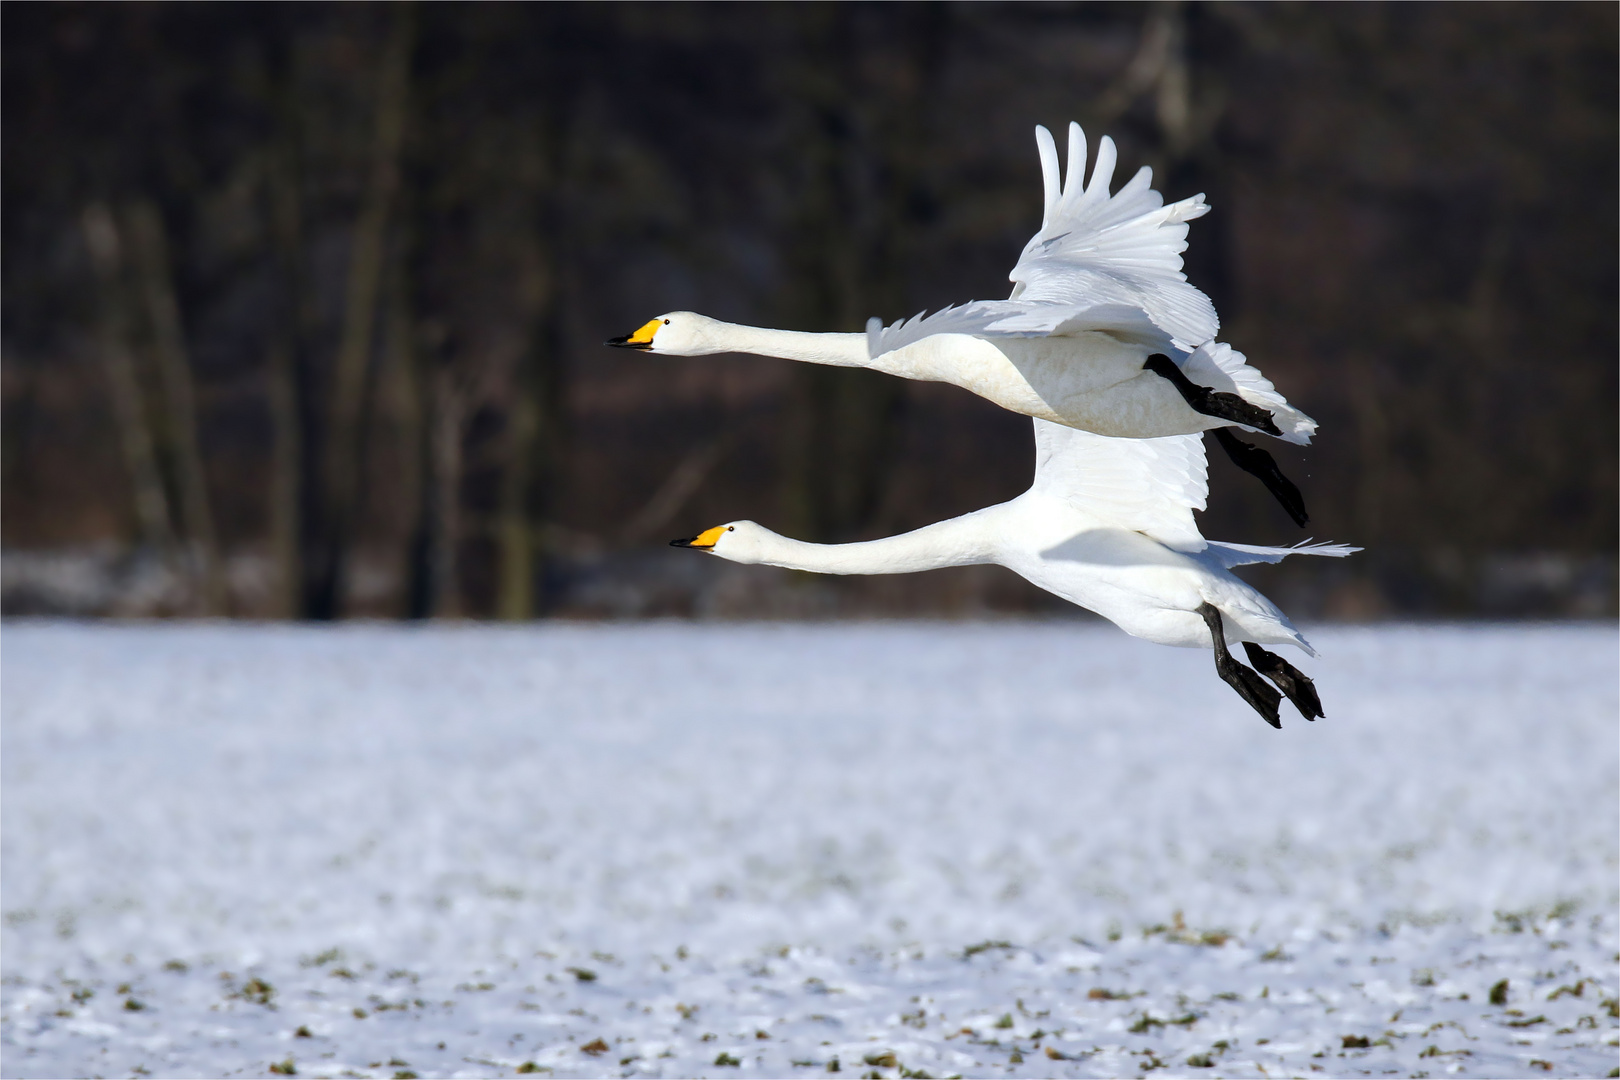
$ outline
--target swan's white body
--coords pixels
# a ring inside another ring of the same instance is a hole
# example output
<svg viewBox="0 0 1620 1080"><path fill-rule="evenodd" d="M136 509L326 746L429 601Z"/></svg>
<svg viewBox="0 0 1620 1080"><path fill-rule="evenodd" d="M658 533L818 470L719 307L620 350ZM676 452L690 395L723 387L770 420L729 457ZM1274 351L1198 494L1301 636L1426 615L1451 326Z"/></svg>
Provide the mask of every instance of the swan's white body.
<svg viewBox="0 0 1620 1080"><path fill-rule="evenodd" d="M1239 352L1213 340L1220 325L1212 303L1181 273L1189 221L1208 211L1201 194L1166 207L1145 167L1117 193L1108 193L1117 154L1110 138L1102 138L1090 183L1082 186L1087 144L1079 126L1071 123L1067 185L1061 185L1055 144L1045 127L1036 128L1046 193L1043 222L1010 275L1015 288L1005 301L976 301L884 327L872 318L865 334L817 334L742 326L683 311L661 316L615 344L676 356L744 352L822 364L871 368L906 378L954 383L1010 410L1061 425L1115 437L1150 438L1202 432L1231 423L1193 410L1168 381L1141 368L1151 354L1168 355L1195 384L1240 396L1273 414L1273 421L1289 442L1307 443L1317 424L1285 400Z"/></svg>
<svg viewBox="0 0 1620 1080"><path fill-rule="evenodd" d="M1220 611L1228 643L1291 644L1315 655L1305 638L1269 600L1229 571L1234 565L1279 561L1291 553L1342 557L1360 549L1328 544L1276 548L1209 542L1199 534L1191 510L1205 507L1207 472L1201 436L1187 435L1142 439L1108 438L1036 419L1037 466L1032 488L1010 501L900 535L861 543L822 545L788 539L748 520L715 527L687 543L734 562L766 564L819 573L886 574L982 563L1003 565L1045 590L1107 618L1129 634L1163 645L1210 648L1212 635L1198 609L1206 602Z"/></svg>

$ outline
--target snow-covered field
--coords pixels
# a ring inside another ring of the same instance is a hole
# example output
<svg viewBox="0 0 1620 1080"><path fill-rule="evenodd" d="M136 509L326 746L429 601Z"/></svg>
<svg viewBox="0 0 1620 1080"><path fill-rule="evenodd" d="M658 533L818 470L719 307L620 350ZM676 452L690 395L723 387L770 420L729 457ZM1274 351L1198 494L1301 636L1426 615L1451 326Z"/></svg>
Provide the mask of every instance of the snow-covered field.
<svg viewBox="0 0 1620 1080"><path fill-rule="evenodd" d="M4 1075L595 1076L1096 1076L1615 1075L1620 957L1620 707L1615 626L1318 628L1315 674L1329 716L1272 731L1215 677L1208 654L1146 646L1098 624L1043 623L332 628L8 624L3 633L3 913L0 1068Z"/></svg>

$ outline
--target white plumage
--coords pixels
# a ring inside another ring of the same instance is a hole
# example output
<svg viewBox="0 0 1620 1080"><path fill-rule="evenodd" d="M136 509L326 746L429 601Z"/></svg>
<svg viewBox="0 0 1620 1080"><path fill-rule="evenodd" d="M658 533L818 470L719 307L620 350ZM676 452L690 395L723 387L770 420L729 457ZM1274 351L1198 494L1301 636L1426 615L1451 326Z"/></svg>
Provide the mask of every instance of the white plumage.
<svg viewBox="0 0 1620 1080"><path fill-rule="evenodd" d="M1190 221L1209 212L1202 193L1165 207L1162 195L1151 187L1152 170L1143 166L1119 192L1108 192L1118 156L1111 138L1102 138L1089 183L1083 183L1087 141L1078 124L1070 123L1068 173L1060 178L1055 142L1046 127L1036 127L1045 191L1043 221L1008 277L1015 285L1007 301L978 301L880 331L874 352L889 351L927 334L930 326L950 324L954 333L969 325L989 336L1052 335L1072 321L1075 328L1107 328L1113 324L1105 312L1100 322L1085 319L1086 313L1116 305L1144 313L1152 325L1168 337L1167 345L1185 353L1213 339L1220 326L1212 301L1185 279L1182 269Z"/></svg>
<svg viewBox="0 0 1620 1080"><path fill-rule="evenodd" d="M1089 183L1082 183L1087 154L1085 135L1071 123L1067 177L1060 176L1055 144L1045 127L1037 127L1045 194L1043 222L1009 275L1015 286L1007 300L975 301L883 326L879 319L869 320L866 333L808 333L739 326L690 312L670 312L610 344L670 355L746 352L829 365L866 367L913 379L954 383L1016 412L1070 427L1116 437L1151 438L1246 425L1195 410L1169 382L1142 368L1148 356L1164 354L1196 385L1236 395L1270 413L1282 439L1306 444L1318 425L1286 400L1240 353L1213 339L1220 325L1213 304L1181 272L1189 222L1209 210L1200 194L1166 206L1145 166L1117 192L1108 191L1118 154L1111 139L1101 139Z"/></svg>
<svg viewBox="0 0 1620 1080"><path fill-rule="evenodd" d="M1030 489L1013 500L897 536L859 543L820 545L785 538L751 521L730 522L675 545L700 548L739 563L761 563L820 573L849 574L903 573L956 565L993 563L1005 566L1045 590L1103 616L1134 636L1169 646L1216 648L1218 662L1229 643L1292 644L1314 656L1311 646L1279 609L1229 569L1246 563L1279 561L1292 553L1342 557L1360 549L1334 544L1264 547L1205 541L1191 515L1206 505L1207 469L1201 438L1193 434L1140 440L1111 438L1035 420L1036 468ZM1248 693L1243 694L1271 723L1276 723L1275 691L1268 711ZM1224 639L1217 648L1208 608L1217 612ZM1282 665L1308 687L1309 679Z"/></svg>
<svg viewBox="0 0 1620 1080"><path fill-rule="evenodd" d="M1312 680L1261 645L1291 644L1314 656L1306 639L1268 599L1230 572L1235 566L1304 554L1343 557L1358 549L1332 544L1266 547L1205 541L1192 516L1207 503L1207 466L1201 432L1238 425L1306 444L1317 427L1236 351L1214 339L1220 324L1213 305L1182 273L1189 223L1209 210L1200 194L1166 206L1144 167L1117 192L1109 191L1118 154L1110 138L1101 139L1088 183L1084 179L1088 145L1078 125L1070 124L1066 176L1049 131L1036 127L1045 191L1042 223L1010 273L1013 290L1007 300L971 302L887 325L869 319L865 334L782 331L735 325L686 311L663 315L609 344L674 355L747 352L827 365L865 367L908 378L953 383L1034 420L1036 466L1031 488L1013 500L906 533L862 543L822 545L785 538L751 521L733 521L676 543L735 561L835 574L885 574L981 563L1002 564L1046 591L1103 616L1134 636L1165 645L1212 648L1218 674L1274 727L1283 693L1311 720L1323 713ZM1301 525L1306 519L1302 499L1265 452L1217 430L1217 439L1238 466L1260 477ZM1228 647L1241 643L1255 669L1237 663Z"/></svg>

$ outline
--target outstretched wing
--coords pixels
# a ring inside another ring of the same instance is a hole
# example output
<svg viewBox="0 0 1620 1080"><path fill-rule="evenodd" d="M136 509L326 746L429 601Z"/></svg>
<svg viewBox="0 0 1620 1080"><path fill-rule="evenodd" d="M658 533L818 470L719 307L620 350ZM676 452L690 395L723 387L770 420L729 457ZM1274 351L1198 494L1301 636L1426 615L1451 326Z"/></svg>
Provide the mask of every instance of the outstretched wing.
<svg viewBox="0 0 1620 1080"><path fill-rule="evenodd" d="M928 314L920 312L911 318L884 327L878 318L869 319L866 327L869 355L874 358L930 336L942 334L964 334L983 337L1037 337L1070 335L1092 330L1108 331L1150 345L1154 351L1170 352L1176 348L1170 335L1157 326L1143 309L1130 302L1062 305L1011 300L995 301L972 301Z"/></svg>
<svg viewBox="0 0 1620 1080"><path fill-rule="evenodd" d="M1061 178L1054 139L1043 125L1036 128L1045 192L1044 221L1009 276L1015 287L1006 301L977 301L882 328L868 322L869 350L874 357L936 333L967 333L982 336L1040 336L1089 329L1111 329L1119 309L1138 312L1148 331L1156 331L1185 353L1214 338L1220 324L1211 300L1184 278L1182 258L1190 221L1209 211L1201 194L1167 206L1151 185L1151 169L1144 167L1116 194L1108 191L1118 156L1111 138L1101 139L1089 184L1081 183L1087 156L1086 139L1079 125L1071 122L1067 176ZM1093 327L1087 319L1093 312L1104 321Z"/></svg>
<svg viewBox="0 0 1620 1080"><path fill-rule="evenodd" d="M1174 549L1190 552L1201 551L1206 545L1194 521L1192 511L1205 509L1207 492L1207 463L1201 434L1138 439L1109 437L1034 419L1037 458L1033 490L1064 500L1105 526L1140 532Z"/></svg>
<svg viewBox="0 0 1620 1080"><path fill-rule="evenodd" d="M1220 325L1209 297L1187 282L1182 269L1190 221L1208 212L1202 193L1165 207L1161 194L1151 188L1152 170L1144 166L1115 194L1108 191L1118 156L1111 138L1101 138L1089 184L1081 186L1087 151L1085 135L1077 123L1070 123L1067 175L1060 186L1056 146L1045 127L1036 128L1047 197L1042 227L1026 246L1009 278L1016 283L1010 299L1059 305L1134 302L1186 352L1213 338Z"/></svg>

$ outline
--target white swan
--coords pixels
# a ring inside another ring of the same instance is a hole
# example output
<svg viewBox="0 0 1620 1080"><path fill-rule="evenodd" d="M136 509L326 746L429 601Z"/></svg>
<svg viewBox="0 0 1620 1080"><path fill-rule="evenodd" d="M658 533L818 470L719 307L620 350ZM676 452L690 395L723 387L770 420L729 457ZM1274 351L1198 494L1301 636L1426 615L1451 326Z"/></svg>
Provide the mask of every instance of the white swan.
<svg viewBox="0 0 1620 1080"><path fill-rule="evenodd" d="M672 544L705 550L728 560L834 574L904 573L959 565L994 563L1009 568L1041 588L1111 620L1129 634L1164 645L1214 648L1218 673L1276 728L1280 695L1229 654L1227 644L1243 641L1252 664L1281 688L1309 720L1323 713L1310 679L1259 644L1289 643L1314 656L1314 650L1277 607L1229 570L1241 564L1280 561L1291 553L1342 557L1361 549L1335 544L1265 547L1205 541L1191 515L1206 504L1207 474L1203 443L1197 434L1132 440L1106 437L1035 419L1037 456L1034 481L1028 491L1010 501L892 537L857 543L821 545L785 538L751 521L733 521Z"/></svg>
<svg viewBox="0 0 1620 1080"><path fill-rule="evenodd" d="M1240 466L1262 478L1302 526L1306 519L1302 500L1265 453L1219 429L1234 425L1307 444L1317 423L1292 405L1241 354L1214 339L1219 323L1212 302L1181 273L1189 221L1208 212L1202 193L1168 206L1151 186L1151 169L1144 167L1117 193L1108 192L1117 157L1112 139L1102 138L1089 184L1081 183L1088 151L1080 125L1070 123L1067 176L1061 183L1056 146L1048 129L1036 126L1045 190L1044 220L1009 276L1015 287L1007 300L972 302L885 326L871 318L865 334L796 332L736 325L686 311L666 313L607 345L682 356L743 352L829 365L871 368L906 378L954 383L1015 412L1106 436L1147 438L1217 430L1223 446Z"/></svg>

